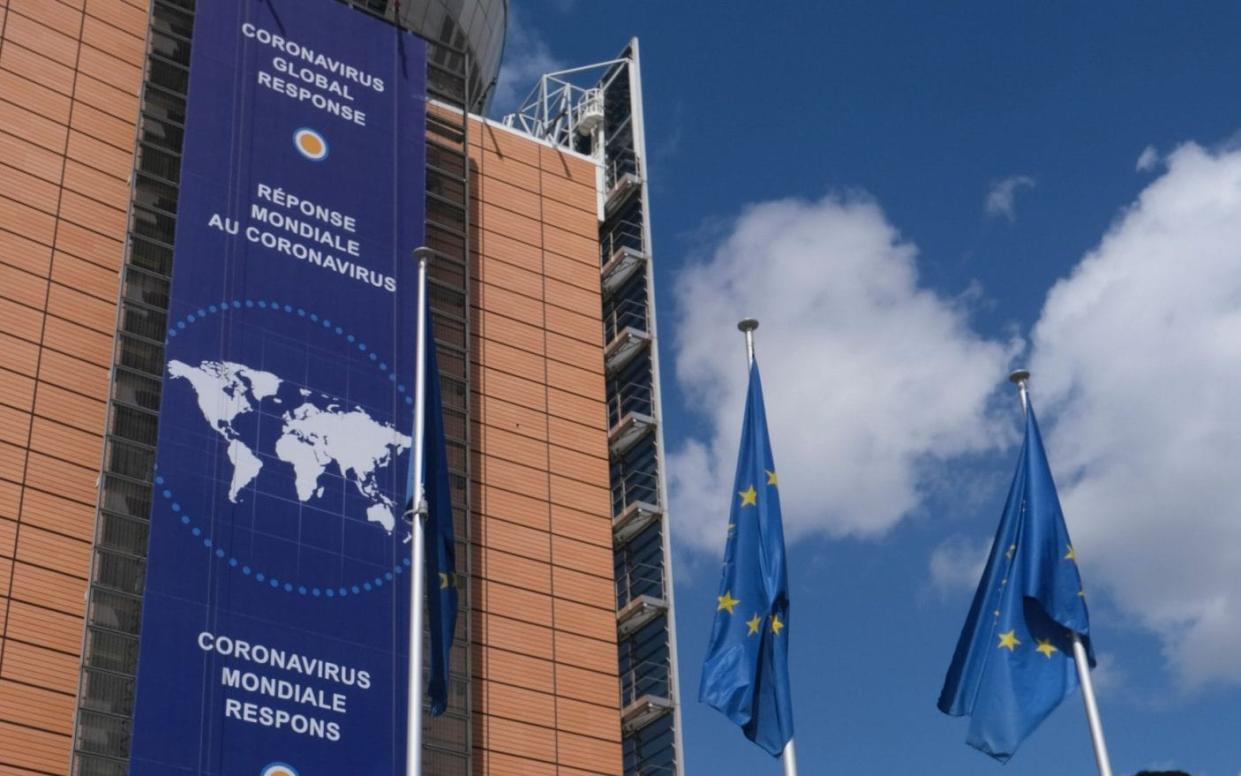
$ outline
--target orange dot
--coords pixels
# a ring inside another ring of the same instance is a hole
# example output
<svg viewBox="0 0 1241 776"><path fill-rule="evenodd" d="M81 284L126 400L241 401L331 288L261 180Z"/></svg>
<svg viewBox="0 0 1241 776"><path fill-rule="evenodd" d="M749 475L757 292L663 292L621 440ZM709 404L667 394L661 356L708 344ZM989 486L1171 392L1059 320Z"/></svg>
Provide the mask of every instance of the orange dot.
<svg viewBox="0 0 1241 776"><path fill-rule="evenodd" d="M306 133L301 136L300 141L302 147L305 152L311 155L318 155L322 153L323 149L323 142L316 136L310 133ZM287 772L273 774L273 776L290 776Z"/></svg>

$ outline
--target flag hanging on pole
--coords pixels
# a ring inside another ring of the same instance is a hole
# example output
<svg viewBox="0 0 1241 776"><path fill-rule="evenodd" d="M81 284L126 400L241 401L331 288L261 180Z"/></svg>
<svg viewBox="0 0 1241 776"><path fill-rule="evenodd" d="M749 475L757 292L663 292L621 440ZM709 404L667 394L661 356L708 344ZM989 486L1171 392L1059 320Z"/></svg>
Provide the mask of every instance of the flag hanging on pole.
<svg viewBox="0 0 1241 776"><path fill-rule="evenodd" d="M1074 631L1083 638L1091 667L1095 663L1090 643L1088 613L1073 546L1070 541L1032 406L1027 406L1025 440L997 534L945 680L937 707L947 715L971 717L967 743L1001 761L1007 761L1026 738L1078 684L1072 642Z"/></svg>
<svg viewBox="0 0 1241 776"><path fill-rule="evenodd" d="M770 445L757 361L750 366L749 385L735 483L733 488L722 576L713 627L701 678L699 700L718 710L743 729L745 736L774 756L779 756L794 735L788 670L789 606L784 544L777 475Z"/></svg>
<svg viewBox="0 0 1241 776"><path fill-rule="evenodd" d="M425 319L420 323L426 327L424 363L420 366L424 371L425 379L423 459L423 480L427 513L424 525L426 610L430 649L427 689L431 715L441 715L447 706L450 652L453 640L458 609L459 586L455 566L455 545L452 502L445 439L439 374L429 305L425 305ZM413 477L411 456L410 482L412 487Z"/></svg>

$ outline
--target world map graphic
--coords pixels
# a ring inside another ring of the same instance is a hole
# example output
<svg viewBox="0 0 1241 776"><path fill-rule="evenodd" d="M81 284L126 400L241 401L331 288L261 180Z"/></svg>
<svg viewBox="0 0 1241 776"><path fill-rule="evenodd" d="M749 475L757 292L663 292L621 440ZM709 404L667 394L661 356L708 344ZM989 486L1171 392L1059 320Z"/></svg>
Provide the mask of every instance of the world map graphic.
<svg viewBox="0 0 1241 776"><path fill-rule="evenodd" d="M227 495L232 504L243 500L242 491L257 479L265 466L262 455L244 440L237 427L239 418L262 409L281 420L281 428L269 453L288 466L297 500L308 504L324 495L321 478L330 466L367 501L366 519L390 533L396 528L397 504L379 487L378 474L413 444L410 436L399 432L393 425L377 421L360 406L348 407L335 398L303 388L291 389L292 384L273 373L230 361L202 361L196 366L174 359L167 364L174 385L180 379L192 386L202 418L227 444L227 456L232 468Z"/></svg>

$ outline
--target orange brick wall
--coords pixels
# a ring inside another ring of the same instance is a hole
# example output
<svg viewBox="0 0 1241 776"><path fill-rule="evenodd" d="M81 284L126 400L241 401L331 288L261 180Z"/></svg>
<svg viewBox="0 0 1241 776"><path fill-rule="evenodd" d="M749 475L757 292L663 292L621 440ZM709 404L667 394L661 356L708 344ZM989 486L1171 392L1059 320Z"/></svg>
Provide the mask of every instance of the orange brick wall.
<svg viewBox="0 0 1241 776"><path fill-rule="evenodd" d="M88 571L114 323L147 20L146 3L135 0L0 0L0 775L65 774L68 767Z"/></svg>
<svg viewBox="0 0 1241 776"><path fill-rule="evenodd" d="M488 776L622 773L611 528L594 164L498 128L474 121L470 132L473 267L474 473L475 540L474 575L474 699L477 772Z"/></svg>

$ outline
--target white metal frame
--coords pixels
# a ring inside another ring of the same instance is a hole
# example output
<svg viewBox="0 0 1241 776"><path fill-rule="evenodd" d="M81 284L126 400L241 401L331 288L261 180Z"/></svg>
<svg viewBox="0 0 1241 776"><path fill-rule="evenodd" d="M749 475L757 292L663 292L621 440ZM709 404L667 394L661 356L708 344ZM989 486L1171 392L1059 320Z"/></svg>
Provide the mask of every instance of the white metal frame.
<svg viewBox="0 0 1241 776"><path fill-rule="evenodd" d="M506 115L503 120L505 126L517 129L537 138L570 148L582 118L581 108L586 92L592 89L605 89L616 76L607 77L607 70L620 63L634 64L627 58L620 58L550 73L543 75L515 113ZM636 50L636 38L632 43Z"/></svg>

